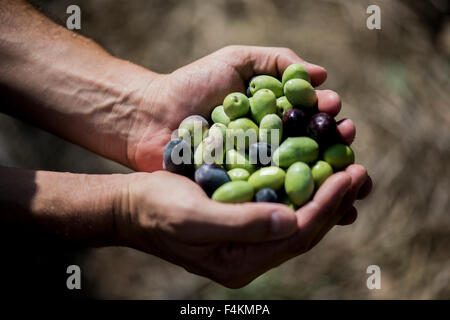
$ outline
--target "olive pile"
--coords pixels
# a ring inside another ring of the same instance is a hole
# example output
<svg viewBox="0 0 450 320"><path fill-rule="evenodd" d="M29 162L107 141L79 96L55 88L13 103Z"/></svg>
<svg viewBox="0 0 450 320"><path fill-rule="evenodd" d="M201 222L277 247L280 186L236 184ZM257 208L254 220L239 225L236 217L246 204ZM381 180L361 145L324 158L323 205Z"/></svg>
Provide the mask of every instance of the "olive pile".
<svg viewBox="0 0 450 320"><path fill-rule="evenodd" d="M266 75L255 76L250 80L246 95L239 92L230 93L224 100L222 105L215 107L211 114L212 126L204 117L197 115L189 116L181 122L177 132L177 138L169 142L165 147L163 165L166 170L192 178L201 186L208 196L217 201L235 203L252 201L263 202L280 202L295 208L310 200L314 192L333 172L341 170L354 162L354 154L351 148L340 141L335 119L329 115L318 111L316 93L310 82L310 76L300 64L292 64L284 71L281 82L274 77Z"/></svg>

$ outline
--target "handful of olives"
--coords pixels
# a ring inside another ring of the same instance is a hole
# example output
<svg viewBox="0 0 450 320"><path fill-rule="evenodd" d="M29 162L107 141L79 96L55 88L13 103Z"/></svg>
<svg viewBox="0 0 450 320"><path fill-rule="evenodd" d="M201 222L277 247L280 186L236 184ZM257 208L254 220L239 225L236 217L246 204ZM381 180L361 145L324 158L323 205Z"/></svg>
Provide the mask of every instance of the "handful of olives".
<svg viewBox="0 0 450 320"><path fill-rule="evenodd" d="M354 154L351 148L340 141L335 119L326 113L317 112L317 95L311 84L308 72L300 64L292 64L284 71L281 81L274 77L267 75L255 76L250 80L246 95L239 92L233 92L226 96L222 105L215 107L211 114L212 126L203 116L193 115L182 121L177 133L179 138L171 141L165 146L163 167L168 171L183 175L195 180L214 201L237 203L252 201L263 202L278 202L297 208L310 200L316 190L335 172L344 169L354 162Z"/></svg>

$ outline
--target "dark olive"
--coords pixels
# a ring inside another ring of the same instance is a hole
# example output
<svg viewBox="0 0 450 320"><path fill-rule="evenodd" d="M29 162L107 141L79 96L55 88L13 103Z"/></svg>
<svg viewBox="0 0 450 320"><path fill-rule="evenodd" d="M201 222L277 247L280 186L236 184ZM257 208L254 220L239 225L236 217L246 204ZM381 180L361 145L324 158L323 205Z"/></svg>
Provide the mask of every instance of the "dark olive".
<svg viewBox="0 0 450 320"><path fill-rule="evenodd" d="M181 139L175 139L168 142L165 147L163 157L163 168L170 172L175 173L186 176L193 179L194 168L193 161L193 156L192 152L191 147L185 140Z"/></svg>
<svg viewBox="0 0 450 320"><path fill-rule="evenodd" d="M334 142L336 138L337 134L337 128L335 119L331 116L326 113L318 113L311 117L308 123L306 130L308 136L315 140L321 145L328 145Z"/></svg>
<svg viewBox="0 0 450 320"><path fill-rule="evenodd" d="M279 202L277 194L273 189L269 188L264 188L260 190L255 194L255 201L258 202Z"/></svg>
<svg viewBox="0 0 450 320"><path fill-rule="evenodd" d="M221 167L217 165L213 164L202 164L195 172L195 182L200 185L209 197L211 197L215 190L219 188L222 185L226 183L231 181L230 177L225 170Z"/></svg>
<svg viewBox="0 0 450 320"><path fill-rule="evenodd" d="M307 123L308 123L308 117L306 113L302 110L297 108L293 108L286 111L283 116L283 132L285 137L293 137L304 136Z"/></svg>

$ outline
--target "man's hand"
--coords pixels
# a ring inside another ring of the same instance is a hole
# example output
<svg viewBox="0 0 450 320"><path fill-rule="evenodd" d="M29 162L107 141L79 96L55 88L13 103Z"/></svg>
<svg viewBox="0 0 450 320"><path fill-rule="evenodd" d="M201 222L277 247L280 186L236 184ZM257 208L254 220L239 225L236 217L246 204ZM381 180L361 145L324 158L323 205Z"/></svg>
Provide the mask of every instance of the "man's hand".
<svg viewBox="0 0 450 320"><path fill-rule="evenodd" d="M129 136L128 149L128 157L131 167L140 171L154 171L162 168L162 157L164 145L168 142L173 131L185 117L194 114L199 114L208 118L213 108L222 103L226 95L235 91L245 92L248 81L252 76L260 74L269 74L280 78L286 67L293 63L301 63L310 74L313 85L317 86L323 83L327 76L326 70L319 66L308 63L297 56L292 50L284 48L253 47L243 46L229 46L177 70L170 74L157 76L148 87L137 112L143 115L135 124ZM341 102L338 94L330 90L317 90L319 111L335 116L340 112ZM339 123L338 130L345 142L351 143L355 135L355 129L351 120L346 119ZM145 110L152 110L151 114L143 112Z"/></svg>
<svg viewBox="0 0 450 320"><path fill-rule="evenodd" d="M229 46L167 75L157 74L131 63L113 57L93 42L51 22L24 1L5 1L3 10L0 10L0 21L0 95L5 101L0 110L25 119L68 140L138 171L154 171L162 168L163 146L169 141L172 132L187 115L200 114L207 117L215 106L221 104L227 94L234 91L244 92L247 82L255 74L271 74L279 77L287 66L293 63L303 64L311 77L313 85L318 86L326 80L326 71L321 67L305 62L289 49L239 46ZM318 109L334 116L340 111L340 97L331 90L318 90ZM338 125L340 134L347 143L353 140L355 129L351 120L345 120Z"/></svg>
<svg viewBox="0 0 450 320"><path fill-rule="evenodd" d="M116 243L132 247L158 256L183 267L189 271L207 277L228 287L235 288L245 285L263 273L291 258L306 252L314 246L336 223L345 224L352 223L356 217L356 211L352 203L358 198L362 198L368 194L370 187L365 169L358 165L351 165L343 172L335 174L324 183L311 201L295 212L284 204L264 203L225 204L210 200L199 186L187 178L163 171L128 175L128 184L124 189L116 213Z"/></svg>
<svg viewBox="0 0 450 320"><path fill-rule="evenodd" d="M189 271L209 278L229 287L239 287L248 283L266 271L293 257L308 251L336 224L351 224L357 215L352 202L367 195L370 190L370 184L365 169L358 165L351 165L343 172L335 174L324 183L311 201L295 212L286 205L270 203L223 204L209 199L200 187L185 177L162 171L151 173L136 173L124 175L89 175L0 168L0 206L2 210L0 223L7 223L19 233L25 230L38 230L68 241L72 244L87 246L127 246L153 254L183 267Z"/></svg>

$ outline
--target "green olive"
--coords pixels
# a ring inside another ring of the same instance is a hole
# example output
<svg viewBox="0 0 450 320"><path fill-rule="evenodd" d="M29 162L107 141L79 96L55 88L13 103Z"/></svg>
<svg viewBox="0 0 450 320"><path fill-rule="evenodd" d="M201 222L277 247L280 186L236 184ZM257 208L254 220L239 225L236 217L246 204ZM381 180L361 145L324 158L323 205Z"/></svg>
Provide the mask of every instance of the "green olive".
<svg viewBox="0 0 450 320"><path fill-rule="evenodd" d="M250 107L248 97L243 94L239 92L235 92L226 96L223 102L223 108L225 113L229 118L231 120L244 116L248 113Z"/></svg>
<svg viewBox="0 0 450 320"><path fill-rule="evenodd" d="M284 93L289 101L293 106L314 107L317 101L317 97L316 93L314 89L309 82L302 79L291 79L286 82L284 86Z"/></svg>
<svg viewBox="0 0 450 320"><path fill-rule="evenodd" d="M258 123L260 123L263 117L268 114L272 114L276 112L276 96L271 90L267 89L261 89L255 93L251 100L250 106L251 112L253 119Z"/></svg>
<svg viewBox="0 0 450 320"><path fill-rule="evenodd" d="M349 165L354 163L355 159L354 153L350 147L346 145L342 144L336 144L327 148L324 152L323 156L325 161L329 163L335 170L339 170L343 169Z"/></svg>
<svg viewBox="0 0 450 320"><path fill-rule="evenodd" d="M269 144L278 146L281 141L283 132L283 124L281 119L278 115L274 114L268 114L261 120L259 130L259 141Z"/></svg>
<svg viewBox="0 0 450 320"><path fill-rule="evenodd" d="M202 141L206 134L208 130L209 126L208 121L200 115L193 115L184 119L180 124L178 130L178 134L179 138L191 143L192 146L196 147Z"/></svg>
<svg viewBox="0 0 450 320"><path fill-rule="evenodd" d="M276 102L277 108L277 113L280 118L282 118L285 112L293 108L292 104L289 101L285 96L282 96L278 98Z"/></svg>
<svg viewBox="0 0 450 320"><path fill-rule="evenodd" d="M227 172L232 181L247 181L250 175L248 171L242 168L234 168L236 169L232 169Z"/></svg>
<svg viewBox="0 0 450 320"><path fill-rule="evenodd" d="M221 123L227 126L229 124L230 120L230 118L225 114L224 110L223 105L218 105L220 106L215 107L211 114L211 118L214 123Z"/></svg>
<svg viewBox="0 0 450 320"><path fill-rule="evenodd" d="M231 170L237 168L241 168L247 170L250 174L254 172L255 171L255 167L254 166L250 161L248 157L245 153L237 151L233 149L231 149L226 152L225 157L225 164L226 170Z"/></svg>
<svg viewBox="0 0 450 320"><path fill-rule="evenodd" d="M259 130L258 126L251 120L247 118L240 118L230 122L228 126L227 135L227 140L228 142L227 147L231 148L234 144L238 150L247 150L249 146L253 143L257 142L258 138Z"/></svg>
<svg viewBox="0 0 450 320"><path fill-rule="evenodd" d="M286 168L298 161L309 163L313 162L317 159L319 152L319 146L316 141L310 138L306 137L290 137L283 142L278 149L276 149L273 155L273 160L275 164L281 167Z"/></svg>
<svg viewBox="0 0 450 320"><path fill-rule="evenodd" d="M278 167L273 166L269 167L265 167L260 169L255 172L249 177L248 182L252 185L256 192L264 188L270 188L276 191L282 187L284 183L285 179L285 171Z"/></svg>
<svg viewBox="0 0 450 320"><path fill-rule="evenodd" d="M253 96L254 96L256 92L262 89L268 89L272 91L275 95L277 97L279 97L283 95L283 86L281 82L277 79L274 77L266 75L262 75L254 77L250 83L250 91Z"/></svg>
<svg viewBox="0 0 450 320"><path fill-rule="evenodd" d="M311 197L314 191L314 181L312 175L311 170L307 164L303 162L296 162L290 166L286 173L285 182L285 190L291 201L296 205L300 206L307 202Z"/></svg>
<svg viewBox="0 0 450 320"><path fill-rule="evenodd" d="M248 202L252 200L254 193L253 187L249 183L245 181L233 181L226 183L221 186L214 192L212 196L212 200L228 203L239 203Z"/></svg>
<svg viewBox="0 0 450 320"><path fill-rule="evenodd" d="M284 86L287 81L293 79L302 79L310 83L311 81L309 74L302 65L298 64L291 64L291 65L287 67L283 73L282 78L282 85Z"/></svg>
<svg viewBox="0 0 450 320"><path fill-rule="evenodd" d="M217 136L222 137L222 138L225 143L226 139L227 131L227 126L221 123L214 123L210 128L208 131L207 137L213 136Z"/></svg>
<svg viewBox="0 0 450 320"><path fill-rule="evenodd" d="M319 160L314 165L311 169L316 190L317 189L322 185L325 180L333 174L333 170L331 166L327 162Z"/></svg>

